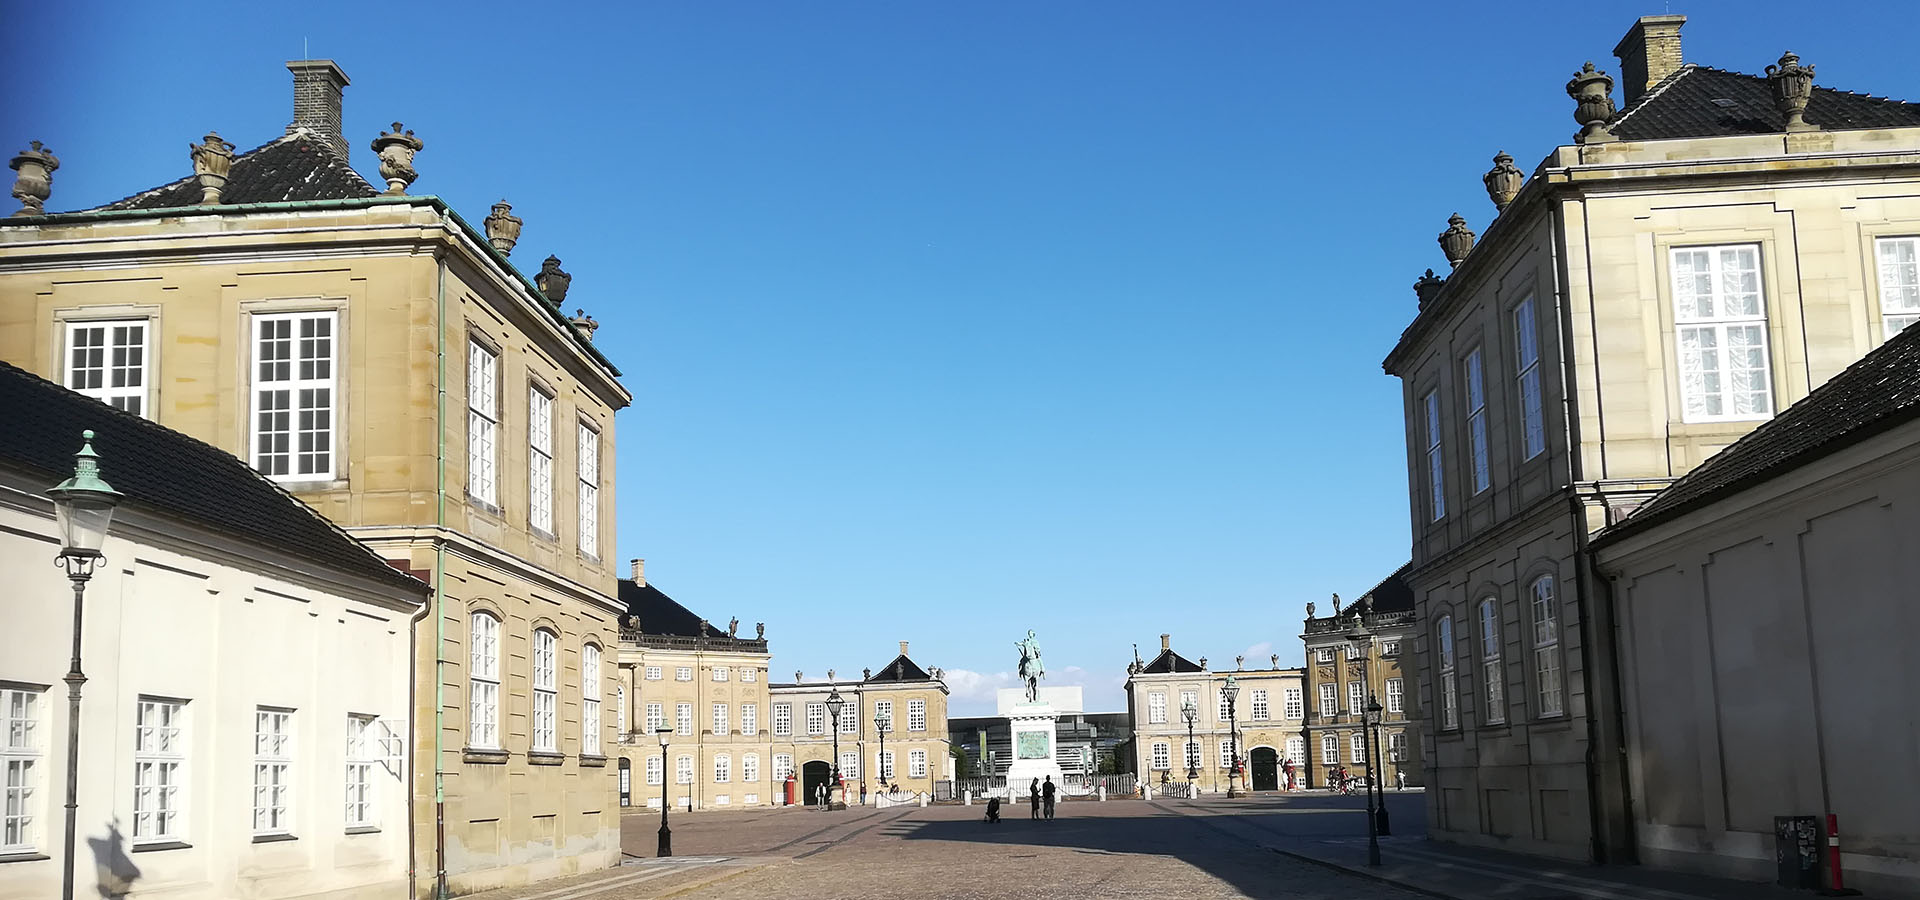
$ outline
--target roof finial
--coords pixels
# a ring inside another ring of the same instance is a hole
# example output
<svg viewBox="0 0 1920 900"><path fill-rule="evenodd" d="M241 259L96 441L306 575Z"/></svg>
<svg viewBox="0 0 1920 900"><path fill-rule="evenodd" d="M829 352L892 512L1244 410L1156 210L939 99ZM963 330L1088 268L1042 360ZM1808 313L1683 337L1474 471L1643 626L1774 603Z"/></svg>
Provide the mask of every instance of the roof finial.
<svg viewBox="0 0 1920 900"><path fill-rule="evenodd" d="M59 160L50 152L45 150L41 141L30 141L31 149L23 151L11 159L10 166L17 174L12 190L12 196L23 204L14 216L40 216L45 214L44 201L50 197L52 172L60 167Z"/></svg>
<svg viewBox="0 0 1920 900"><path fill-rule="evenodd" d="M385 195L403 195L407 187L417 179L417 173L412 164L414 155L424 147L423 141L415 137L412 130L404 130L401 122L393 122L392 131L379 135L372 143L372 149L381 157L380 172L388 187Z"/></svg>

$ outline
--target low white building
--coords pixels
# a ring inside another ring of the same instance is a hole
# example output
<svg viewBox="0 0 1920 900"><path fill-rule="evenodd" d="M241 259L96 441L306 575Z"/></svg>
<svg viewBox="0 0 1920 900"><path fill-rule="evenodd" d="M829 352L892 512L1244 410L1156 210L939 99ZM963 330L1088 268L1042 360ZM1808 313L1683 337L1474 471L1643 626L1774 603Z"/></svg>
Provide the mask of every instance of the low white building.
<svg viewBox="0 0 1920 900"><path fill-rule="evenodd" d="M428 596L428 586L389 566L292 496L225 452L0 362L0 407L10 412L0 442L0 641L0 766L4 766L4 822L0 822L0 900L37 900L60 896L64 847L69 655L74 609L48 489L71 475L84 428L93 431L103 478L124 495L84 595L75 878L77 896L406 898L409 808L404 766L409 705L410 621Z"/></svg>

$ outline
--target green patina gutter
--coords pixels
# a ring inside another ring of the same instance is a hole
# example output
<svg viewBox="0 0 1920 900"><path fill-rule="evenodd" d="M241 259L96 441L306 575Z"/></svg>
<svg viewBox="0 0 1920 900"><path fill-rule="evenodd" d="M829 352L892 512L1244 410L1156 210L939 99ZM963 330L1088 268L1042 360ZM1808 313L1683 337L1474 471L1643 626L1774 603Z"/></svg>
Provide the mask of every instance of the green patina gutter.
<svg viewBox="0 0 1920 900"><path fill-rule="evenodd" d="M367 198L348 198L317 200L300 200L218 205L204 205L151 209L96 210L0 219L0 227L78 224L111 221L185 217L189 216L362 209L388 205L428 205L452 220L499 266L539 300L551 319L597 362L606 367L615 378L625 374L591 343L574 329L571 322L552 301L479 231L437 195L383 195Z"/></svg>
<svg viewBox="0 0 1920 900"><path fill-rule="evenodd" d="M434 589L436 626L435 661L435 701L434 760L436 900L444 900L448 896L446 865L444 774L444 712L445 618L444 593L446 506L446 437L445 426L446 380L446 333L445 308L446 261L440 258L437 265L436 314L436 516Z"/></svg>

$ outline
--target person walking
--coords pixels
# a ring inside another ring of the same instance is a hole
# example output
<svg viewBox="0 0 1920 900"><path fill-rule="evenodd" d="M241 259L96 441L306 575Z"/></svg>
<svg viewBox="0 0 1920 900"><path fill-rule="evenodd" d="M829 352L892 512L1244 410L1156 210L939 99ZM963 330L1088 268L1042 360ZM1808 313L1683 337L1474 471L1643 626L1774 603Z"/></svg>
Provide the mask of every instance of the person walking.
<svg viewBox="0 0 1920 900"><path fill-rule="evenodd" d="M1031 788L1030 802L1031 808L1031 819L1038 820L1041 816L1041 794L1040 781L1036 779L1032 781Z"/></svg>
<svg viewBox="0 0 1920 900"><path fill-rule="evenodd" d="M1406 788L1406 773L1403 771L1397 771L1396 776L1397 786L1398 790L1403 792Z"/></svg>
<svg viewBox="0 0 1920 900"><path fill-rule="evenodd" d="M1043 793L1044 819L1051 820L1055 817L1056 786L1051 780L1051 776L1047 775L1042 789Z"/></svg>

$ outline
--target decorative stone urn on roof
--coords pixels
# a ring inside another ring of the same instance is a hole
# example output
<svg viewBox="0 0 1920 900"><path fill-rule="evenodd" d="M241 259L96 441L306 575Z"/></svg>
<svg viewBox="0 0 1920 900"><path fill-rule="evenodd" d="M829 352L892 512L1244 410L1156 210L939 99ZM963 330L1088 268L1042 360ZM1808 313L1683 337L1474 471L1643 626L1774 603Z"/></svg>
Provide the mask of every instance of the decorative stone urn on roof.
<svg viewBox="0 0 1920 900"><path fill-rule="evenodd" d="M23 204L14 216L39 216L45 214L44 201L50 197L52 172L60 167L59 161L52 153L44 148L41 141L30 141L31 149L21 152L11 159L10 166L17 174L12 189L12 196Z"/></svg>
<svg viewBox="0 0 1920 900"><path fill-rule="evenodd" d="M576 316L569 320L573 328L587 341L591 342L598 327L597 321L585 314L583 309L576 309Z"/></svg>
<svg viewBox="0 0 1920 900"><path fill-rule="evenodd" d="M1514 164L1513 157L1500 150L1493 159L1494 167L1482 177L1490 199L1499 211L1503 211L1515 198L1526 181L1526 176Z"/></svg>
<svg viewBox="0 0 1920 900"><path fill-rule="evenodd" d="M214 131L208 131L201 144L190 144L190 157L197 181L203 192L201 203L206 206L219 204L234 158L234 145L224 140Z"/></svg>
<svg viewBox="0 0 1920 900"><path fill-rule="evenodd" d="M425 144L410 130L404 130L401 122L393 122L391 132L381 134L372 143L372 149L381 157L380 174L389 187L384 195L401 195L412 182L417 179L417 173L412 164L414 156Z"/></svg>
<svg viewBox="0 0 1920 900"><path fill-rule="evenodd" d="M1804 119L1806 108L1810 100L1815 66L1800 64L1799 57L1789 50L1785 52L1776 65L1768 65L1765 70L1776 101L1776 106L1786 121L1784 130L1791 132L1819 131L1821 127Z"/></svg>
<svg viewBox="0 0 1920 900"><path fill-rule="evenodd" d="M1576 143L1597 143L1618 140L1605 126L1617 111L1611 95L1613 80L1606 72L1596 70L1592 62L1587 60L1582 69L1566 85L1567 92L1577 103L1574 117L1583 127L1575 136Z"/></svg>
<svg viewBox="0 0 1920 900"><path fill-rule="evenodd" d="M541 270L535 278L536 286L552 305L557 308L563 303L570 285L571 276L560 268L561 262L557 256L551 255L544 260Z"/></svg>
<svg viewBox="0 0 1920 900"><path fill-rule="evenodd" d="M1449 217L1449 227L1436 238L1451 266L1457 268L1472 250L1476 237L1475 233L1466 227L1466 220L1456 212Z"/></svg>
<svg viewBox="0 0 1920 900"><path fill-rule="evenodd" d="M1438 294L1445 283L1445 279L1435 275L1433 269L1429 268L1413 285L1417 297L1418 309L1424 310ZM1308 612L1310 618L1313 614L1313 605L1310 601Z"/></svg>
<svg viewBox="0 0 1920 900"><path fill-rule="evenodd" d="M511 206L503 199L492 206L490 214L484 219L484 226L490 244L503 255L509 255L516 243L522 228L523 220L511 214Z"/></svg>

